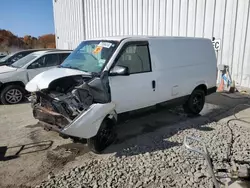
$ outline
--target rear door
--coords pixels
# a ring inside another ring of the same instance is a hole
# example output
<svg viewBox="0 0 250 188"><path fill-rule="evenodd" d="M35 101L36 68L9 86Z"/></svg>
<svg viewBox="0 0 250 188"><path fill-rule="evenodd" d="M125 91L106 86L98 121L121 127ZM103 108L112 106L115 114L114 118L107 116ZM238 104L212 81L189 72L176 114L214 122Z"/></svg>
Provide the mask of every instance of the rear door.
<svg viewBox="0 0 250 188"><path fill-rule="evenodd" d="M147 41L139 41L137 42L132 42L126 43L120 53L117 57L112 67L116 65L128 67L129 69L130 75L126 76L109 76L109 80L111 92L111 97L112 101L116 104L116 109L117 113L120 113L134 110L150 106L156 104L156 97L155 92L156 88L155 77L154 73L152 70L150 55Z"/></svg>
<svg viewBox="0 0 250 188"><path fill-rule="evenodd" d="M46 54L35 61L29 65L28 69L27 67L28 72L28 76L29 80L30 80L40 73L55 67L59 65L60 63L59 55L57 54Z"/></svg>

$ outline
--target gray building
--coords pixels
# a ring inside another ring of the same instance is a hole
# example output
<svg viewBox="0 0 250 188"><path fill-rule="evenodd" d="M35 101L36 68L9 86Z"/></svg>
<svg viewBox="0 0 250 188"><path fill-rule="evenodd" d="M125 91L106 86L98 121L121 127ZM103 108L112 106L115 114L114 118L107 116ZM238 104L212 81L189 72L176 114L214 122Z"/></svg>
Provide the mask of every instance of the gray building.
<svg viewBox="0 0 250 188"><path fill-rule="evenodd" d="M245 87L250 87L250 22L249 16L250 0L53 0L56 40L57 48L73 49L82 41L86 39L105 36L124 35L143 35L166 36L180 36L203 37L217 40L216 49L218 64L222 64L229 65L230 72L237 85Z"/></svg>

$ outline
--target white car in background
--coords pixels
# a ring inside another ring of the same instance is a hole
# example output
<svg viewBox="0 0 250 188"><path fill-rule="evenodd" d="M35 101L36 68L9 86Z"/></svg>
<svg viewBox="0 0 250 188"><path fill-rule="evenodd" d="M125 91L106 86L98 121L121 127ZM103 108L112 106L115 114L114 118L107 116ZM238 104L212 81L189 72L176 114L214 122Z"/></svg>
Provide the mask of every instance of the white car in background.
<svg viewBox="0 0 250 188"><path fill-rule="evenodd" d="M64 60L72 51L66 50L46 50L34 52L26 56L12 64L7 66L0 66L0 100L2 104L17 104L23 100L26 93L25 86L28 82L38 74L49 69L56 67L61 64Z"/></svg>

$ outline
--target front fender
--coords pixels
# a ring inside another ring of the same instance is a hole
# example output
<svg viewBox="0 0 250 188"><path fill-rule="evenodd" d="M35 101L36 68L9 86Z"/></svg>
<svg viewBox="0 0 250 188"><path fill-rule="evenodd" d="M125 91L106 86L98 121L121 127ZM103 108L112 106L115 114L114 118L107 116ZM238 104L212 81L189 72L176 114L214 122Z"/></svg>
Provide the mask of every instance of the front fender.
<svg viewBox="0 0 250 188"><path fill-rule="evenodd" d="M74 121L67 126L61 131L63 134L76 137L85 138L87 139L92 137L96 135L100 127L102 122L107 115L112 115L116 114L115 111L115 104L111 102L112 103L99 104L101 103L93 104L91 105L89 109L81 114L73 120ZM117 118L116 115L115 118Z"/></svg>
<svg viewBox="0 0 250 188"><path fill-rule="evenodd" d="M18 82L22 82L25 85L27 82L26 76L24 72L22 71L16 71L12 72L4 73L0 74L0 79L3 84L10 83Z"/></svg>

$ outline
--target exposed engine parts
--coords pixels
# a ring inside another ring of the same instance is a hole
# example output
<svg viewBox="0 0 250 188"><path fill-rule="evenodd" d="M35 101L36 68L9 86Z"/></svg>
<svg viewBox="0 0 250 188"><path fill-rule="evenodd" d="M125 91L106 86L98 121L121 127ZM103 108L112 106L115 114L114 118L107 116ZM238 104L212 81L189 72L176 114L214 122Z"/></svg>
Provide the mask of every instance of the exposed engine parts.
<svg viewBox="0 0 250 188"><path fill-rule="evenodd" d="M61 79L56 80L50 84L49 88L45 90L37 92L36 93L31 100L35 108L33 108L33 113L35 118L43 122L55 125L62 128L68 124L82 112L86 110L94 103L106 103L110 101L110 96L108 83L104 76L91 78L92 77L71 76L73 77L65 77Z"/></svg>

